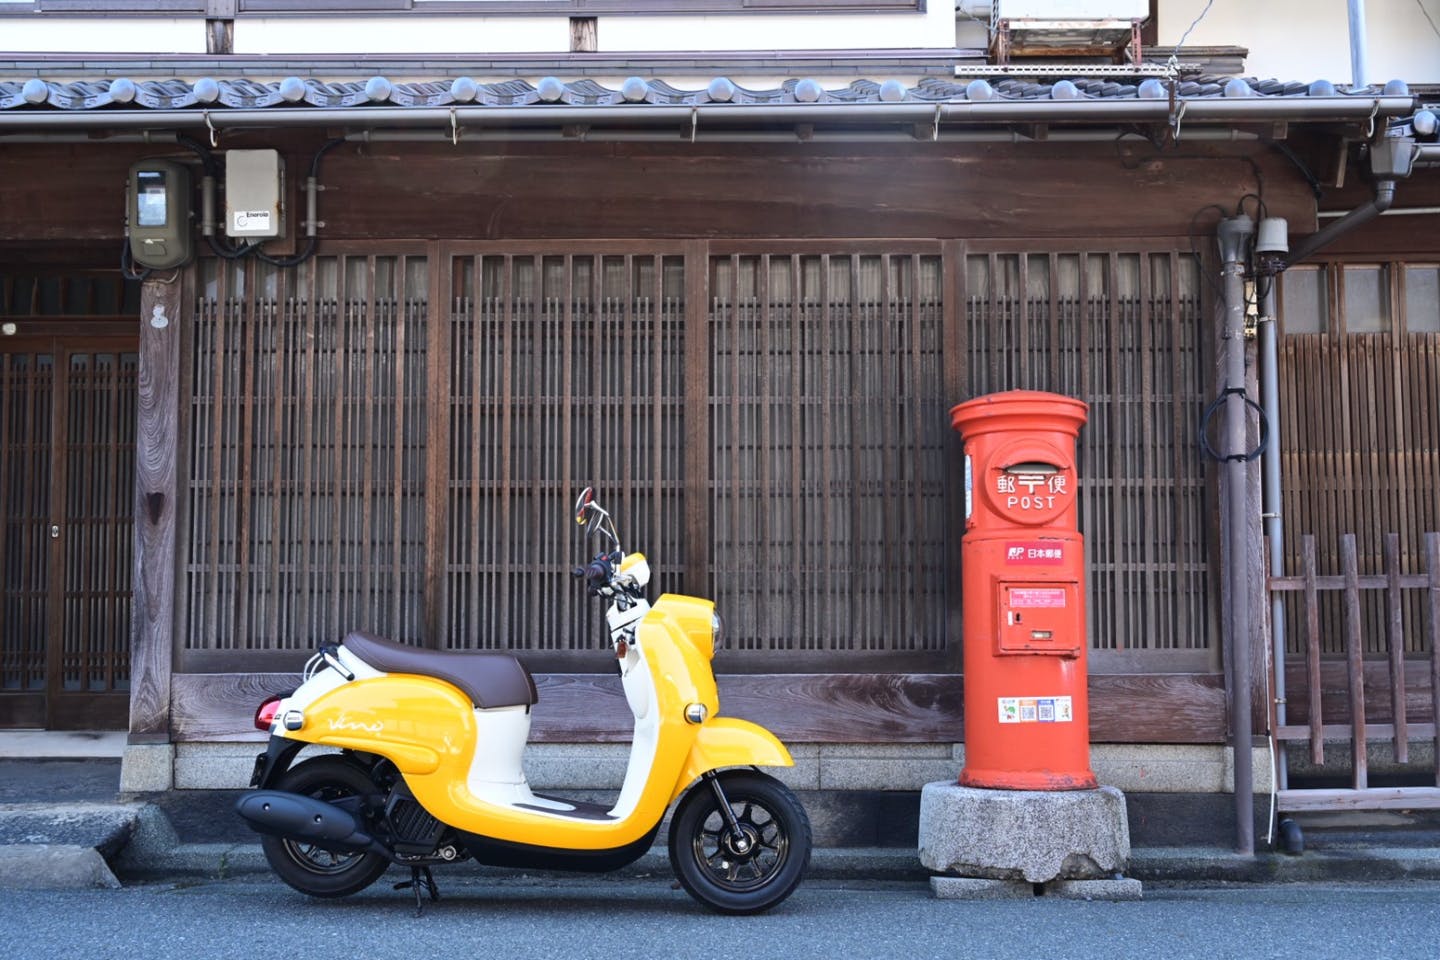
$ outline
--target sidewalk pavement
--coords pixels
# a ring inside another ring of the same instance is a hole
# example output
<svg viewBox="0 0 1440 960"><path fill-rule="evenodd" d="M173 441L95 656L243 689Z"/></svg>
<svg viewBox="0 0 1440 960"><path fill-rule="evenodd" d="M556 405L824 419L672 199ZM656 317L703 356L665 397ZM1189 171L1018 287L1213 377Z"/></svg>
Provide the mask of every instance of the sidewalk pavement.
<svg viewBox="0 0 1440 960"><path fill-rule="evenodd" d="M256 836L230 812L237 791L180 791L124 798L118 794L121 740L103 737L90 741L50 736L16 747L16 734L0 745L0 887L118 887L123 882L218 878L268 870ZM1429 825L1387 828L1385 816L1368 819L1351 815L1326 825L1323 818L1306 826L1306 852L1296 857L1268 849L1261 833L1255 856L1242 856L1218 845L1133 846L1127 877L1147 883L1196 884L1324 881L1440 880L1440 834ZM810 876L821 879L926 881L930 877L913 847L819 847L814 851ZM618 876L670 875L670 868L664 847L655 848ZM507 872L459 863L445 870L503 875Z"/></svg>

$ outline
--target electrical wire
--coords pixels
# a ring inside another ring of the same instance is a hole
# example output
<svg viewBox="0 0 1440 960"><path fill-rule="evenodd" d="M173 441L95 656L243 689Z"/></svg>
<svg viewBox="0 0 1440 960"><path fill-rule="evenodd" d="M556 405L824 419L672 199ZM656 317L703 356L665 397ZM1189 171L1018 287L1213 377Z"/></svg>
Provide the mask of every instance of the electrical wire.
<svg viewBox="0 0 1440 960"><path fill-rule="evenodd" d="M144 281L153 273L153 268L145 268L136 272L134 265L133 255L130 245L130 239L128 235L123 239L120 261L120 272L124 279L136 281Z"/></svg>
<svg viewBox="0 0 1440 960"><path fill-rule="evenodd" d="M1437 37L1440 37L1440 31L1435 22L1431 17L1428 11L1421 0L1415 0L1417 6L1431 27L1432 31L1436 33Z"/></svg>
<svg viewBox="0 0 1440 960"><path fill-rule="evenodd" d="M1191 33L1208 14L1215 0L1207 0L1206 4L1200 13L1183 33L1175 46L1170 58L1170 64L1172 68L1178 64L1178 54Z"/></svg>

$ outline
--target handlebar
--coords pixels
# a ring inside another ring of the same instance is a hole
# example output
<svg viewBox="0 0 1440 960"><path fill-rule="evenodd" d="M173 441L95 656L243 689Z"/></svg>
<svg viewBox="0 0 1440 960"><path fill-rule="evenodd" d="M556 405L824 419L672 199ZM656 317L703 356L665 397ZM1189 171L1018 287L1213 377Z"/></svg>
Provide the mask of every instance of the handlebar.
<svg viewBox="0 0 1440 960"><path fill-rule="evenodd" d="M571 573L576 579L583 578L587 586L587 593L591 596L600 595L603 590L608 588L613 575L614 565L610 557L603 554L594 558L590 563L583 567L577 567Z"/></svg>

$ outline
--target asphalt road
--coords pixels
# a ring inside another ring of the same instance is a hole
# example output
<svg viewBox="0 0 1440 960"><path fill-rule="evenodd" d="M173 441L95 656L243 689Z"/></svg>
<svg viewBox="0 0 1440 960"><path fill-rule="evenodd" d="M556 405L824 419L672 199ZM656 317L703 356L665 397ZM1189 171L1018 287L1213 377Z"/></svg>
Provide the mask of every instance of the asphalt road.
<svg viewBox="0 0 1440 960"><path fill-rule="evenodd" d="M619 960L630 958L922 958L1020 960L1097 957L1166 960L1272 957L1309 960L1373 958L1434 960L1440 953L1440 884L1236 886L1216 889L1147 888L1144 902L1116 903L1043 899L991 902L936 901L924 884L809 883L773 912L757 917L726 918L705 912L666 879L640 880L441 879L443 899L416 919L409 895L382 884L346 901L311 901L264 877L246 876L220 881L132 886L121 890L68 892L13 891L0 894L0 958L254 959L282 956L302 960L368 960L496 957Z"/></svg>

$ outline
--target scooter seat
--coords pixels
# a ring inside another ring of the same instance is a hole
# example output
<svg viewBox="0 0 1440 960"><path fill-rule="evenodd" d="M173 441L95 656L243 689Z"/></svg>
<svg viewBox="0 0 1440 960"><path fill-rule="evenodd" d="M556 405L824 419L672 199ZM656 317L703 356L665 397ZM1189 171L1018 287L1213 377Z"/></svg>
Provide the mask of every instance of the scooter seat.
<svg viewBox="0 0 1440 960"><path fill-rule="evenodd" d="M342 644L367 663L381 671L426 676L451 683L469 696L475 706L484 709L512 706L530 706L538 702L538 692L531 673L513 655L496 652L449 652L416 648L355 631L346 637Z"/></svg>

